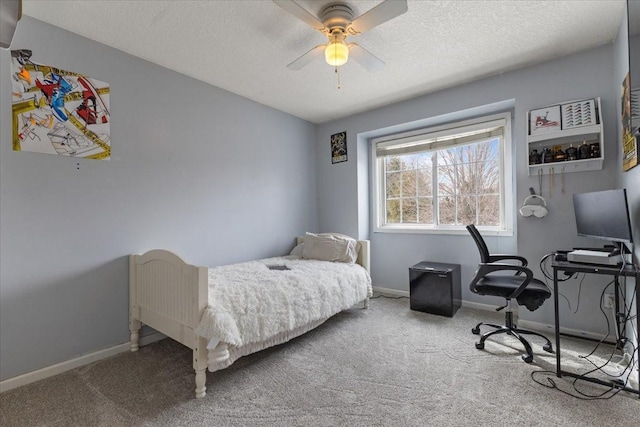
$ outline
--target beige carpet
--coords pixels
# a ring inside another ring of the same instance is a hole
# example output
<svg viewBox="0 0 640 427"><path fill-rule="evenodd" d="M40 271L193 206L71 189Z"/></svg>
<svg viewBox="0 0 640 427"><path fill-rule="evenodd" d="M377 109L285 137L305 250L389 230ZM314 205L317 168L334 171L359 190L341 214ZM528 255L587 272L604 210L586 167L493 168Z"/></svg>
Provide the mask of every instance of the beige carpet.
<svg viewBox="0 0 640 427"><path fill-rule="evenodd" d="M534 346L534 363L526 364L521 360L518 346L505 336L504 344L488 342L484 350L475 350L474 343L477 338L469 332L478 320L502 322L502 314L462 308L453 319L410 311L407 299L393 300L381 298L372 300L369 310L354 308L333 318L315 330L286 344L241 359L226 370L207 374L207 397L194 400L194 377L189 350L168 339L142 348L138 353L125 353L0 395L0 425L5 426L228 426L425 426L517 425L522 426L613 426L636 425L640 416L640 400L637 395L622 392L607 400L581 400L532 381L531 371L554 369L555 357L542 351L538 341ZM578 369L585 363L576 356L590 352L593 342L563 340L566 366ZM571 379L550 376L562 390L575 394ZM581 383L578 390L594 395L604 392L605 387Z"/></svg>

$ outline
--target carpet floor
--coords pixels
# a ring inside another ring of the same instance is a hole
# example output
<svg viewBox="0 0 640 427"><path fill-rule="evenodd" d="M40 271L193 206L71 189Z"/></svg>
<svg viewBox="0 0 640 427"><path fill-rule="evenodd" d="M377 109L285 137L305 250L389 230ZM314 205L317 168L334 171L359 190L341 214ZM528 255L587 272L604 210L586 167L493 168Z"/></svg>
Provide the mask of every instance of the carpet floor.
<svg viewBox="0 0 640 427"><path fill-rule="evenodd" d="M332 318L316 329L285 344L242 358L225 370L207 374L207 397L194 400L194 377L190 350L168 339L143 347L136 353L124 353L35 383L2 393L0 397L0 425L5 426L336 426L507 426L615 426L636 425L640 416L640 400L637 395L623 391L615 395L606 387L545 373L555 369L555 355L543 352L541 339L531 338L535 360L530 364L523 363L518 341L505 335L487 342L484 350L477 350L474 345L478 338L471 333L471 328L479 321L503 322L503 314L462 308L451 318L410 311L408 299L372 299L369 310L354 307ZM578 356L590 353L595 343L562 338L563 368L583 371L593 366ZM578 391L589 396L604 394L608 399L580 399ZM605 348L590 358L597 362L609 351ZM550 379L558 388L550 388Z"/></svg>

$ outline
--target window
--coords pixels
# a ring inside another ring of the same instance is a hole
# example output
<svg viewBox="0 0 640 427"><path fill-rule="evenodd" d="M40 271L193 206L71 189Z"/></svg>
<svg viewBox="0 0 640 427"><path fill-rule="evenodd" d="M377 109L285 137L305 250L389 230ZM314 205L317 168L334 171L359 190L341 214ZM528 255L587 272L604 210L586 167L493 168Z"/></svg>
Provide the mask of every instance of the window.
<svg viewBox="0 0 640 427"><path fill-rule="evenodd" d="M509 196L511 192L510 131L510 115L504 114L444 126L374 139L372 146L375 162L374 172L376 185L374 198L376 231L464 231L467 224L473 223L485 231L510 232L512 211L506 208L512 204Z"/></svg>

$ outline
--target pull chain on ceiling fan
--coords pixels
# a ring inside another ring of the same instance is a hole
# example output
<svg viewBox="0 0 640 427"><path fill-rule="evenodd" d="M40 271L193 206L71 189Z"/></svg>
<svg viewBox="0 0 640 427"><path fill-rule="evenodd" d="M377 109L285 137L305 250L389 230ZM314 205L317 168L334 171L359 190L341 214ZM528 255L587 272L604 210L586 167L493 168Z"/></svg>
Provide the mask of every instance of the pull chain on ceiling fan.
<svg viewBox="0 0 640 427"><path fill-rule="evenodd" d="M329 43L316 46L286 66L293 70L301 69L323 53L328 64L335 67L339 67L345 64L350 56L369 71L376 71L384 67L384 62L356 43L346 43L346 37L355 36L365 32L408 11L407 0L386 0L360 16L354 19L352 9L344 3L332 3L325 7L320 14L320 19L317 18L293 0L272 0L278 5L316 30L321 32L327 36Z"/></svg>

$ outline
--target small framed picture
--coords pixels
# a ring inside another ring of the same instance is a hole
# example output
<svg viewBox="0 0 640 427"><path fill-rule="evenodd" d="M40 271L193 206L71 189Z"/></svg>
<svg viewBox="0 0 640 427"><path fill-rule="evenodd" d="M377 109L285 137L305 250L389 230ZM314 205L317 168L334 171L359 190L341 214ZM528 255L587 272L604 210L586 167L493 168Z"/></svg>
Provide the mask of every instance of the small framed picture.
<svg viewBox="0 0 640 427"><path fill-rule="evenodd" d="M529 135L537 135L547 133L557 132L561 130L560 107L561 106L557 105L529 111L529 121L530 125L529 130Z"/></svg>
<svg viewBox="0 0 640 427"><path fill-rule="evenodd" d="M348 160L347 155L347 135L346 131L344 131L339 133L331 135L331 148L332 164L343 162L345 162Z"/></svg>
<svg viewBox="0 0 640 427"><path fill-rule="evenodd" d="M596 118L595 103L593 99L575 102L568 104L561 105L562 115L562 129L564 130L583 126L587 126L596 124Z"/></svg>

